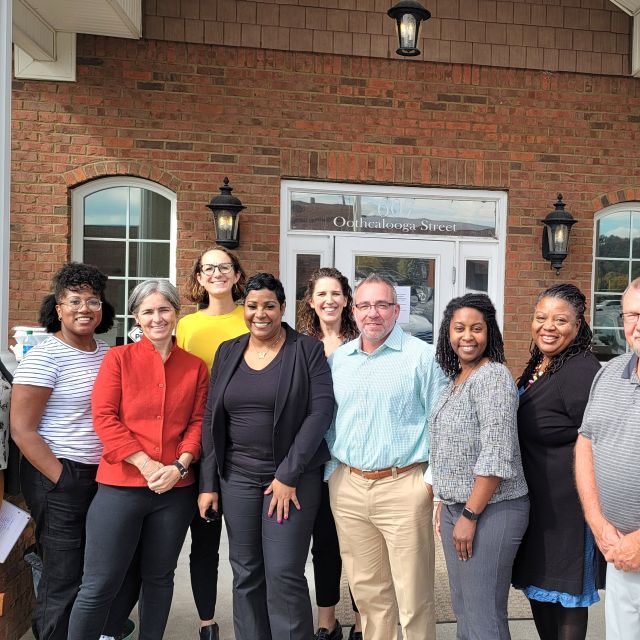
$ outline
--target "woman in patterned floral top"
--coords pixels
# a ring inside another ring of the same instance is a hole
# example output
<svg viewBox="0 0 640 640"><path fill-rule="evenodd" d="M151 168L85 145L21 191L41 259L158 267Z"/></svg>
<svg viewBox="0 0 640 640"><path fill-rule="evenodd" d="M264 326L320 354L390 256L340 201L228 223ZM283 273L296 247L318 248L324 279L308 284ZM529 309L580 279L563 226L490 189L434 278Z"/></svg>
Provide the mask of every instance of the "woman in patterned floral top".
<svg viewBox="0 0 640 640"><path fill-rule="evenodd" d="M433 408L430 419L431 454L434 493L440 500L436 515L436 531L442 540L449 577L453 609L458 623L457 640L509 640L507 605L512 563L528 522L529 504L518 444L516 416L518 400L517 391L509 370L505 367L503 342L496 320L495 308L486 294L468 294L450 301L445 311L438 341L436 358L450 382Z"/></svg>

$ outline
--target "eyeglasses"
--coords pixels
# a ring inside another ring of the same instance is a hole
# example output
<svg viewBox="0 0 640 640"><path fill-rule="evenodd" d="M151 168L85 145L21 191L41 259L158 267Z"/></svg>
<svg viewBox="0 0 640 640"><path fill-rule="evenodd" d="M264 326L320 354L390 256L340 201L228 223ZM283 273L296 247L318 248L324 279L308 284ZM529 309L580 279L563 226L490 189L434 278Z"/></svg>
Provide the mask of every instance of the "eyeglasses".
<svg viewBox="0 0 640 640"><path fill-rule="evenodd" d="M92 298L85 300L78 298L73 298L69 300L64 302L60 302L57 304L68 306L72 311L77 311L86 305L88 309L92 311L96 311L100 310L103 304L103 301L96 298Z"/></svg>
<svg viewBox="0 0 640 640"><path fill-rule="evenodd" d="M625 313L620 313L619 316L623 321L627 325L633 325L637 324L640 317L640 313L632 312Z"/></svg>
<svg viewBox="0 0 640 640"><path fill-rule="evenodd" d="M200 266L200 272L206 276L211 276L215 274L216 269L222 274L226 274L232 272L234 267L232 263L221 263L216 265L214 264L204 264Z"/></svg>
<svg viewBox="0 0 640 640"><path fill-rule="evenodd" d="M384 301L380 301L372 304L365 302L354 305L357 310L361 312L367 312L374 308L379 312L388 310L397 303Z"/></svg>

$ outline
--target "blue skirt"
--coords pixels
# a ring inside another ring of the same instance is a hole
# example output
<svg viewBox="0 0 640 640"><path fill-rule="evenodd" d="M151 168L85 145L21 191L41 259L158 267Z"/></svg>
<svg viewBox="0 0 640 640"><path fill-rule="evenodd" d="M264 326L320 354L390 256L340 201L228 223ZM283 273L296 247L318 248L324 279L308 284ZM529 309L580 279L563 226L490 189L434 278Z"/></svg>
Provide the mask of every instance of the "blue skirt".
<svg viewBox="0 0 640 640"><path fill-rule="evenodd" d="M585 537L584 548L584 562L583 585L582 593L578 595L555 591L550 591L531 585L523 588L522 590L526 597L539 602L558 603L567 608L587 607L601 600L595 585L595 572L596 568L595 555L595 540L589 527L585 523L584 533Z"/></svg>

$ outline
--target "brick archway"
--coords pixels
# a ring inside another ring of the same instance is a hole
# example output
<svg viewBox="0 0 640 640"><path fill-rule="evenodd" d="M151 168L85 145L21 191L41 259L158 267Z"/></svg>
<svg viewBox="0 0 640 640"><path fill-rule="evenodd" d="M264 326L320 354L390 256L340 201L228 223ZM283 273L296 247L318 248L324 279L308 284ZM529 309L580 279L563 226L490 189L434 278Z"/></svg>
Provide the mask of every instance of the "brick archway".
<svg viewBox="0 0 640 640"><path fill-rule="evenodd" d="M150 180L168 188L176 194L180 189L182 183L177 177L162 169L145 162L133 161L100 161L85 165L64 173L63 178L67 188L73 188L94 179L113 176L128 176Z"/></svg>
<svg viewBox="0 0 640 640"><path fill-rule="evenodd" d="M598 197L592 201L595 214L600 210L613 205L625 202L640 201L640 187L632 187L626 189L609 192Z"/></svg>

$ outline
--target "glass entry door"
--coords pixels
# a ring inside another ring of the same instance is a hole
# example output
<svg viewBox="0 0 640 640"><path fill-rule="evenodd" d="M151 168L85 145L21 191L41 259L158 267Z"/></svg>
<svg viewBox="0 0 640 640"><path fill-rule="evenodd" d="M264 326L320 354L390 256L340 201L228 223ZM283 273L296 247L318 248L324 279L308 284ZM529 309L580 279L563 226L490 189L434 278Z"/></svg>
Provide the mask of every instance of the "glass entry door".
<svg viewBox="0 0 640 640"><path fill-rule="evenodd" d="M398 322L405 331L432 344L436 339L444 308L448 302L455 294L455 242L342 236L335 238L335 265L349 280L353 286L373 272L386 276L395 283L401 306L401 312Z"/></svg>

